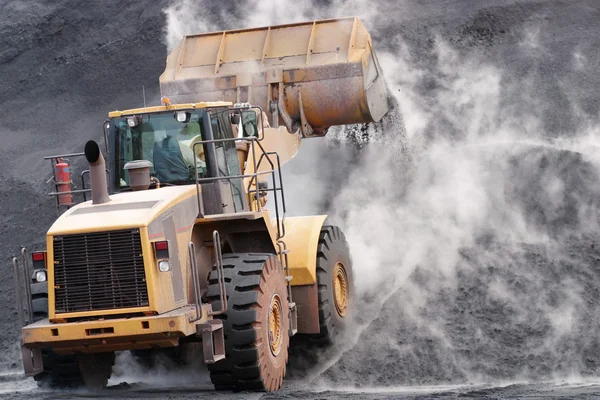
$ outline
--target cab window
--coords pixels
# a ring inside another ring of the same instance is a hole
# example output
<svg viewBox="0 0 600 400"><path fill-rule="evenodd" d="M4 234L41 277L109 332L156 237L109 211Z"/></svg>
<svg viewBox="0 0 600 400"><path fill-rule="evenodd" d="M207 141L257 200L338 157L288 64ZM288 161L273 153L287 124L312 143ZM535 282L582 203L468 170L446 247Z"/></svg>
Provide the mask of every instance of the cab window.
<svg viewBox="0 0 600 400"><path fill-rule="evenodd" d="M172 111L167 113L147 114L113 119L114 132L116 144L115 161L117 172L114 176L116 180L116 187L122 189L130 187L128 173L123 168L127 162L135 160L148 160L153 164L151 175L156 177L163 184L182 184L195 182L194 168L199 177L207 176L207 170L203 146L193 146L197 142L202 140L201 119L199 114L195 112L187 112L187 119L183 122L178 121Z"/></svg>

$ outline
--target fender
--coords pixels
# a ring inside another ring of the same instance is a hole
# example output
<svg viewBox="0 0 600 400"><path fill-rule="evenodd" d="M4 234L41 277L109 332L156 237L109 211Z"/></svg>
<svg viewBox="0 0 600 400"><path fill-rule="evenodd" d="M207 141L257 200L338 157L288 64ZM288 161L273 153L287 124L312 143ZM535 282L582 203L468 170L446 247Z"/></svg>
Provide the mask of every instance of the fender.
<svg viewBox="0 0 600 400"><path fill-rule="evenodd" d="M292 217L285 219L285 242L289 251L288 262L291 274L293 278L291 282L291 286L311 285L316 283L316 268L317 248L321 229L327 217L326 215L320 215L318 216Z"/></svg>
<svg viewBox="0 0 600 400"><path fill-rule="evenodd" d="M327 215L286 218L285 223L286 234L285 239L289 252L288 259L291 274L293 278L291 282L293 300L297 306L298 333L305 334L320 334L318 302L318 292L316 274L317 251L320 233Z"/></svg>

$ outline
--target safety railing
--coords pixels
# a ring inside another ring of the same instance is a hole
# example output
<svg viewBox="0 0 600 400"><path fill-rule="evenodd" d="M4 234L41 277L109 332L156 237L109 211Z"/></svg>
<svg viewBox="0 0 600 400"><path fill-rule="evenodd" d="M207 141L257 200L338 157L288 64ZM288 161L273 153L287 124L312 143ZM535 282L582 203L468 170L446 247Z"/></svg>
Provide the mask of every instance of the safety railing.
<svg viewBox="0 0 600 400"><path fill-rule="evenodd" d="M31 281L32 271L29 265L26 248L22 248L21 251L20 264L19 262L19 258L13 257L12 261L13 265L13 271L15 282L17 314L18 312L19 323L23 326L27 325L33 322L33 313L31 289L30 285Z"/></svg>
<svg viewBox="0 0 600 400"><path fill-rule="evenodd" d="M90 174L89 169L83 170L80 174L80 184L81 189L73 189L74 183L72 180L72 172L70 169L72 165L70 159L81 157L85 157L85 153L72 153L66 154L47 156L43 158L50 161L52 174L50 178L46 183L48 184L53 182L54 187L54 191L51 191L47 194L56 198L56 212L60 214L61 206L67 209L79 203L79 201L74 201L73 195L81 195L84 202L88 200L88 194L91 193L91 188L86 188L85 181L85 176ZM57 176L57 166L61 162L66 163L69 169L68 174L68 180L63 180L65 175ZM110 171L106 169L108 180L110 182Z"/></svg>
<svg viewBox="0 0 600 400"><path fill-rule="evenodd" d="M218 232L216 229L213 233L213 245L216 267L217 274L218 278L220 301L221 308L218 310L211 310L208 315L215 316L224 314L227 310L227 296L226 292L224 272L223 267L223 260L220 237Z"/></svg>
<svg viewBox="0 0 600 400"><path fill-rule="evenodd" d="M69 154L65 154L49 156L44 157L44 160L49 160L51 164L51 170L52 174L50 179L46 183L54 182L55 192L49 192L48 195L56 197L56 205L58 209L62 206L70 207L74 204L72 200L72 195L77 194L84 194L90 192L90 189L73 190L72 188L73 182L70 176L70 170L67 171L68 176L68 180L61 180L64 178L57 176L57 166L62 162L66 163L69 169L71 166L70 158L83 157L85 153L73 153ZM69 190L59 190L65 186L70 188ZM82 177L82 188L83 186L83 174Z"/></svg>
<svg viewBox="0 0 600 400"><path fill-rule="evenodd" d="M195 322L202 319L203 314L202 310L201 297L200 283L199 274L197 270L197 266L195 257L196 255L195 246L193 242L188 242L188 253L190 261L190 265L194 290L195 300L196 318L191 317L188 322Z"/></svg>
<svg viewBox="0 0 600 400"><path fill-rule="evenodd" d="M71 163L70 159L81 157L85 157L85 153L72 153L68 154L64 154L48 156L44 157L44 160L49 160L52 174L46 184L53 183L55 191L51 191L47 194L56 198L56 205L57 213L61 213L61 207L67 209L80 202L73 199L73 195L81 195L84 202L88 200L87 197L88 193L91 193L91 188L86 188L85 181L85 176L89 174L89 169L85 170L80 173L80 184L81 189L73 189L74 185L71 168L73 164ZM57 169L60 163L65 163L68 169L66 175L63 173L57 175ZM110 180L110 171L106 169L107 176Z"/></svg>
<svg viewBox="0 0 600 400"><path fill-rule="evenodd" d="M215 316L223 314L227 311L227 298L223 266L223 260L219 233L216 229L213 233L213 245L219 289L219 298L221 306L220 310L212 310L207 314L210 316ZM191 318L189 322L195 322L202 319L203 315L201 297L201 288L200 279L195 257L196 255L195 246L193 242L188 242L188 250L195 297L196 318Z"/></svg>
<svg viewBox="0 0 600 400"><path fill-rule="evenodd" d="M297 310L295 302L293 302L292 293L291 281L293 277L290 273L289 267L288 258L289 251L286 244L283 240L278 240L277 243L278 251L278 255L285 274L286 283L289 305L289 318L290 324L289 335L292 336L297 333Z"/></svg>
<svg viewBox="0 0 600 400"><path fill-rule="evenodd" d="M239 179L244 180L249 179L246 191L249 195L253 194L257 209L262 212L263 207L260 201L260 197L262 193L272 192L274 201L275 211L275 216L277 223L277 240L282 239L285 235L285 219L286 209L280 158L278 152L267 152L260 142L264 137L264 133L262 136L256 136L203 140L195 142L192 147L194 154L198 154L198 146L211 145L219 143L232 143L244 141L250 143L252 158L253 172L248 174L232 175L221 175L218 168L213 172L215 176L203 178L198 177L198 159L194 156L194 162L195 180L197 192L198 210L202 210L202 205L200 183L212 183L218 181L228 181L233 186L233 180ZM273 183L273 188L261 188L258 181L259 176L270 175ZM260 167L265 160L269 165L269 169L261 172ZM261 152L257 160L257 150ZM279 196L281 196L281 208L280 205ZM262 109L261 111L261 122L262 120ZM269 157L273 156L274 160ZM225 162L228 162L226 157Z"/></svg>

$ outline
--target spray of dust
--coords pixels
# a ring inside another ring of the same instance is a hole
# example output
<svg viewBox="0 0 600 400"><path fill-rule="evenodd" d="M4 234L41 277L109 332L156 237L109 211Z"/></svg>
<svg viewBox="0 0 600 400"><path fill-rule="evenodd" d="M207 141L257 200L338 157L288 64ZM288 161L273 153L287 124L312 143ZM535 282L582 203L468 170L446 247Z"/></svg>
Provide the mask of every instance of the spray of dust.
<svg viewBox="0 0 600 400"><path fill-rule="evenodd" d="M597 232L599 180L598 129L591 120L572 131L550 137L543 124L544 99L535 95L535 75L515 81L508 72L474 54L462 52L438 37L428 51L427 63L413 58L411 47L396 30L381 26L383 3L377 6L356 1L296 2L285 0L270 2L248 1L243 7L206 11L206 3L181 0L165 10L167 16L166 45L173 49L182 34L359 14L374 36L386 36L386 50L377 52L391 91L396 96L403 121L383 132L370 128L369 140L359 146L346 140L356 127L332 129L327 139L305 142L297 158L285 167L286 199L291 210L300 214L329 212L331 222L341 225L352 248L359 313L344 345L326 354L308 376L326 387L373 386L459 382L505 381L575 376L595 370L596 354L585 357L583 349L595 348L597 342L586 333L597 319L589 306L593 283L599 281L585 256L587 238ZM544 27L525 27L520 47L534 58L548 53L538 40ZM579 48L572 54L575 68L588 68Z"/></svg>
<svg viewBox="0 0 600 400"><path fill-rule="evenodd" d="M134 357L130 352L121 352L116 359L113 375L109 384L114 385L119 384L123 386L124 383L138 385L133 389L162 388L171 388L175 387L185 390L208 390L213 389L207 370L201 365L201 356L195 362L184 365L163 354L158 354L152 358L151 364L142 362Z"/></svg>

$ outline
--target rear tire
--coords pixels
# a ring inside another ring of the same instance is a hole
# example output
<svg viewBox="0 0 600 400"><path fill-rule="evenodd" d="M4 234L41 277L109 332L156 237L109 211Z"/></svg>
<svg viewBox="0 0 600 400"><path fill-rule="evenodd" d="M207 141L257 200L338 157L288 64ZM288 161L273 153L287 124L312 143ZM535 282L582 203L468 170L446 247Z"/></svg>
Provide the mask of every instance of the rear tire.
<svg viewBox="0 0 600 400"><path fill-rule="evenodd" d="M348 324L349 313L354 293L353 282L352 263L348 244L342 231L336 226L324 226L321 231L317 251L317 263L316 268L317 276L320 334L313 336L313 340L327 344L332 344L335 340L336 336L345 330Z"/></svg>
<svg viewBox="0 0 600 400"><path fill-rule="evenodd" d="M83 381L88 389L97 390L105 388L112 373L112 368L114 364L115 358L114 352L101 353L81 354L77 356L79 369Z"/></svg>
<svg viewBox="0 0 600 400"><path fill-rule="evenodd" d="M226 313L216 317L223 320L225 338L226 358L214 364L208 364L212 382L217 390L229 389L242 390L275 391L281 387L287 368L289 340L289 311L286 282L283 269L277 258L270 254L225 254L223 258L225 283L228 300L228 307ZM209 277L207 299L216 311L220 308L218 278L217 272L214 267Z"/></svg>
<svg viewBox="0 0 600 400"><path fill-rule="evenodd" d="M42 356L44 371L40 374L33 376L39 387L47 387L60 389L71 388L76 388L82 386L83 382L77 361L74 355L60 355L55 353L49 349L42 349Z"/></svg>
<svg viewBox="0 0 600 400"><path fill-rule="evenodd" d="M82 386L83 382L75 355L60 355L49 349L42 349L42 360L44 371L40 374L33 376L39 387L64 388L74 388ZM34 322L44 319L48 317L48 300L47 287L39 283L31 284L33 314Z"/></svg>

